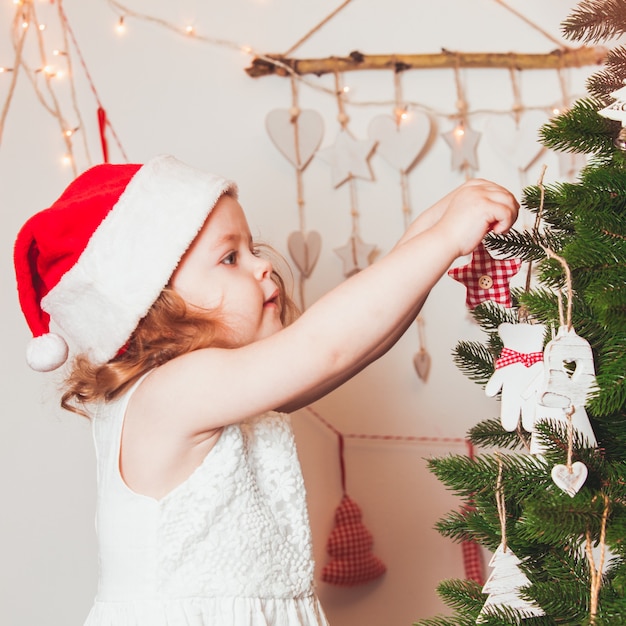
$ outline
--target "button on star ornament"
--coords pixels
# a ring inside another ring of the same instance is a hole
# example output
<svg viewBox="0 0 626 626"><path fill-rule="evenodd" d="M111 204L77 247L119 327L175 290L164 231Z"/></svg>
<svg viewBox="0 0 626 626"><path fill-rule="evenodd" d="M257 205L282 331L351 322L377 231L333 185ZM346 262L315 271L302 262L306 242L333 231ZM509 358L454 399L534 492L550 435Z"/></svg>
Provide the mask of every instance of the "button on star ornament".
<svg viewBox="0 0 626 626"><path fill-rule="evenodd" d="M450 269L448 275L459 282L464 283L467 289L466 304L469 309L473 309L479 304L485 301L492 300L508 308L512 306L509 282L512 277L518 273L522 263L521 259L494 259L482 243L474 250L471 262L467 265Z"/></svg>
<svg viewBox="0 0 626 626"><path fill-rule="evenodd" d="M376 249L375 244L368 244L362 241L358 234L353 234L345 245L339 248L334 249L334 252L342 259L344 274L346 277L350 277L366 267L370 264L370 260Z"/></svg>
<svg viewBox="0 0 626 626"><path fill-rule="evenodd" d="M369 161L376 145L376 140L355 140L346 130L341 130L338 135L333 145L318 151L317 155L332 167L332 178L334 187L337 188L352 178L359 178L367 180L374 180Z"/></svg>
<svg viewBox="0 0 626 626"><path fill-rule="evenodd" d="M452 130L441 135L452 150L452 160L451 165L453 170L463 170L467 165L476 171L478 168L478 160L476 150L482 133L472 130L469 126L459 125Z"/></svg>

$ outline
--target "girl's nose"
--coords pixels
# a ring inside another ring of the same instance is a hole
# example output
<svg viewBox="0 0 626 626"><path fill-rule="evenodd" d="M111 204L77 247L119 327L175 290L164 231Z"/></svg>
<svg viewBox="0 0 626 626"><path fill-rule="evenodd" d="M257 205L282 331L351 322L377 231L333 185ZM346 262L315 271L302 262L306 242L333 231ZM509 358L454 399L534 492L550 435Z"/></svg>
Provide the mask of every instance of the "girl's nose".
<svg viewBox="0 0 626 626"><path fill-rule="evenodd" d="M255 257L255 276L260 280L266 277L271 275L273 269L271 261L267 258L263 256Z"/></svg>

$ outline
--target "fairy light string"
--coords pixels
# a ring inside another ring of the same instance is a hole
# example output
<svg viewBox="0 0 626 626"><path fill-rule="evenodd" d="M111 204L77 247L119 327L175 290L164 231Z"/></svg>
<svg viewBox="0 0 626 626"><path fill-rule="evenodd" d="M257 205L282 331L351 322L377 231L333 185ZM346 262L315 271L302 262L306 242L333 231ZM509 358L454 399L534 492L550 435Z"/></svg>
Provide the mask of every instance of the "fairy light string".
<svg viewBox="0 0 626 626"><path fill-rule="evenodd" d="M25 38L29 29L29 16L34 10L33 0L19 0L16 4L13 41L15 54L15 62L12 68L2 68L5 74L13 74L0 115L0 142L10 105L14 95L20 68L25 70L40 102L57 120L62 133L68 159L74 165L73 135L79 130L83 131L82 144L87 160L91 164L84 121L76 101L72 63L67 44L67 35L71 38L73 46L98 104L98 114L104 127L100 130L104 154L106 139L103 132L111 135L124 159L128 159L101 103L63 8L62 0L51 0L50 4L57 5L66 46L63 53L68 70L73 108L72 116L78 121L72 125L67 123L68 116L64 114L49 79L56 77L50 76L44 79L48 83L45 88L46 98L35 80L36 75L42 73L49 64L44 63L40 69L29 68L23 56ZM274 56L265 54L227 39L203 35L195 25L188 24L181 26L162 18L135 10L117 0L106 0L116 15L116 27L124 27L128 17L149 22L185 38L231 49L255 58L263 59L281 69L284 74L311 88L334 95L333 89L298 75L290 66ZM353 0L346 0L340 4L287 50L286 55L297 49L350 4ZM435 109L417 101L406 101L406 108L420 110L445 119L458 119L458 114ZM561 50L568 50L562 43L541 29L538 25L500 1L499 3L557 44ZM391 104L390 100L370 101L359 101L351 97L343 100L351 106L367 107ZM466 121L470 116L489 114L493 115L510 114L511 110L486 109L469 111L468 107L465 112ZM517 108L515 112L534 110L549 110L549 105ZM43 33L43 25L38 25L39 33Z"/></svg>

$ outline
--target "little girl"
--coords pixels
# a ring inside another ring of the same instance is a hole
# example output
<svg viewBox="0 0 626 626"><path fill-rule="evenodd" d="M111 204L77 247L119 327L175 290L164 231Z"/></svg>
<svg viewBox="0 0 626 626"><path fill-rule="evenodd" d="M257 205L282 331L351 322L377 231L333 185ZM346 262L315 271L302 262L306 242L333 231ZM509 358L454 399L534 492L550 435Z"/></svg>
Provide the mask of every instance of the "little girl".
<svg viewBox="0 0 626 626"><path fill-rule="evenodd" d="M91 418L97 458L98 492L99 583L97 597L84 626L287 626L328 624L314 591L311 539L302 476L287 415L328 393L386 352L415 319L430 289L458 256L470 253L488 231L506 232L517 218L518 203L506 189L485 180L468 181L419 216L388 255L334 288L296 319L282 281L252 237L232 182L196 170L167 155L140 165L99 165L80 175L51 207L33 216L18 233L14 257L21 306L33 335L26 361L39 372L57 369L73 353L61 405Z"/></svg>

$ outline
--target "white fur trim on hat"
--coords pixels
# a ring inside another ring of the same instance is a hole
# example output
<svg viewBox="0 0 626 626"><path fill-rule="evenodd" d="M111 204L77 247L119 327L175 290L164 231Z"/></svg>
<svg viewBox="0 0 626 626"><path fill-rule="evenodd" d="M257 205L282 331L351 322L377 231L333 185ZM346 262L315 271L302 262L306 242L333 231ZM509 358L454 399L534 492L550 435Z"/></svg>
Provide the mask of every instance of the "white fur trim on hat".
<svg viewBox="0 0 626 626"><path fill-rule="evenodd" d="M94 364L102 364L113 358L125 344L140 321L146 314L170 279L181 258L195 238L218 199L226 192L237 193L235 184L223 178L194 169L170 156L159 156L143 165L129 182L113 208L97 228L77 262L41 301L42 309L48 313L68 340L72 349L87 355Z"/></svg>

